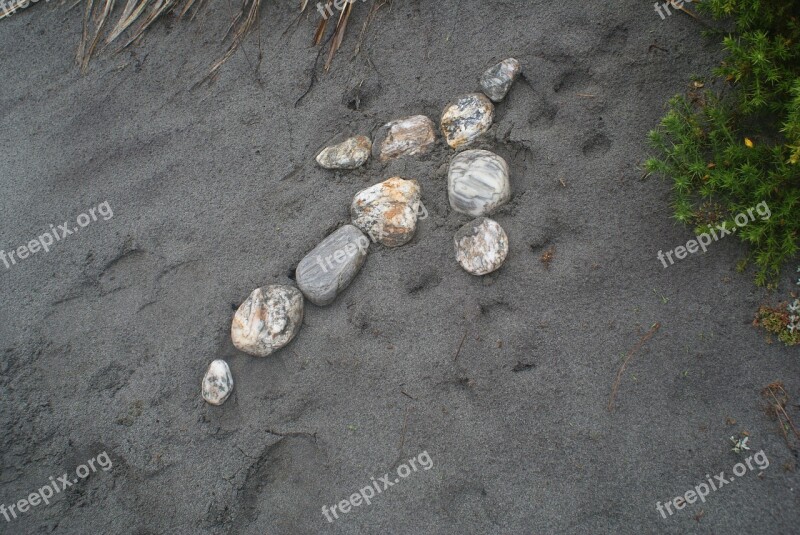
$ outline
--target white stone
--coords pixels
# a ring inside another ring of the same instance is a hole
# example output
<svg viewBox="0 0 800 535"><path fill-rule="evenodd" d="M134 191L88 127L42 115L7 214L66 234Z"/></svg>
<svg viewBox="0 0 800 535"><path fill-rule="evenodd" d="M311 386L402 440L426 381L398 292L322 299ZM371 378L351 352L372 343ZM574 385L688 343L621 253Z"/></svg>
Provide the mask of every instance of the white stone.
<svg viewBox="0 0 800 535"><path fill-rule="evenodd" d="M450 205L454 210L475 217L489 215L497 208L507 202L511 196L508 165L504 159L498 155L486 150L467 150L456 155L451 162L448 173L448 193Z"/></svg>
<svg viewBox="0 0 800 535"><path fill-rule="evenodd" d="M363 165L368 159L370 155L372 147L371 141L366 136L357 136L348 139L339 144L327 147L320 152L316 158L317 163L322 167L328 169L355 169Z"/></svg>
<svg viewBox="0 0 800 535"><path fill-rule="evenodd" d="M403 156L416 156L428 153L432 150L436 142L436 136L435 125L431 119L424 115L417 115L387 123L377 132L375 147L377 158L383 162Z"/></svg>
<svg viewBox="0 0 800 535"><path fill-rule="evenodd" d="M461 266L468 272L475 275L484 275L492 272L500 268L507 256L509 248L507 235L500 225L493 220L481 217L461 227L454 237L456 257Z"/></svg>
<svg viewBox="0 0 800 535"><path fill-rule="evenodd" d="M420 205L421 190L417 180L406 180L399 177L393 177L383 182L376 184L357 193L351 206L352 223L368 235L374 241L389 247L401 246L411 240L415 232Z"/></svg>
<svg viewBox="0 0 800 535"><path fill-rule="evenodd" d="M490 128L494 117L494 105L485 95L478 93L473 93L460 98L446 107L441 119L441 129L449 146L455 149L470 144Z"/></svg>
<svg viewBox="0 0 800 535"><path fill-rule="evenodd" d="M232 392L234 385L233 378L228 365L224 360L217 359L211 362L203 379L201 387L203 397L205 401L213 405L221 405L226 401Z"/></svg>
<svg viewBox="0 0 800 535"><path fill-rule="evenodd" d="M254 290L236 312L232 321L231 335L234 345L240 350L254 356L264 357L288 344L299 331L303 318L303 295L296 287L282 285L271 285Z"/></svg>

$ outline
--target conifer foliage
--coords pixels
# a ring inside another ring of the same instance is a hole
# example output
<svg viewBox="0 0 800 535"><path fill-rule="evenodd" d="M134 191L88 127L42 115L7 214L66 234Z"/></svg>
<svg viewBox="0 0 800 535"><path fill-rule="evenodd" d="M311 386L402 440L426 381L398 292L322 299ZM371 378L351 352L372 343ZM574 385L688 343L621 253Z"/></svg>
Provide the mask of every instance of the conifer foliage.
<svg viewBox="0 0 800 535"><path fill-rule="evenodd" d="M707 231L712 224L727 221L731 227L735 215L766 201L772 211L769 220L757 219L737 232L738 237L750 245L750 253L741 266L751 259L757 267L756 284L771 285L779 275L782 266L798 253L800 235L800 0L704 0L696 9L717 19L733 19L733 31L721 35L727 58L713 71L714 81L710 84L694 81L688 94L671 98L668 112L648 138L658 155L646 161L646 170L673 179L674 216L678 221L695 226L699 233ZM707 85L718 87L717 91L707 89Z"/></svg>

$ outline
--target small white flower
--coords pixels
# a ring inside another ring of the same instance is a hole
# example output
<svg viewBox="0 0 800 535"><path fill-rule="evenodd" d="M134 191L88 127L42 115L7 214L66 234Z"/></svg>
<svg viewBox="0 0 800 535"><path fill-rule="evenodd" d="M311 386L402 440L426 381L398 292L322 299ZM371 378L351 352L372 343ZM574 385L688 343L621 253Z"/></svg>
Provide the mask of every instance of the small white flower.
<svg viewBox="0 0 800 535"><path fill-rule="evenodd" d="M730 436L731 440L734 444L732 450L736 453L740 453L745 450L751 450L747 444L749 437L745 437L737 440L734 436Z"/></svg>

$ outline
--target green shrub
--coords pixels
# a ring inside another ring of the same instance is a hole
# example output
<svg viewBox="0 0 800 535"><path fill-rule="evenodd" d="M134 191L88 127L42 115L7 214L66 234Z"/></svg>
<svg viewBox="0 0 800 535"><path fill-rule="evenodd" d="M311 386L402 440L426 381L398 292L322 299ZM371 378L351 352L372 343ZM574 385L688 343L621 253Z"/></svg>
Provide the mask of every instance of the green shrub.
<svg viewBox="0 0 800 535"><path fill-rule="evenodd" d="M707 231L712 224L726 222L732 227L735 215L766 201L773 215L767 220L757 219L738 231L737 235L750 245L750 253L741 266L752 260L757 267L756 284L773 284L781 269L798 252L800 225L800 21L800 0L704 0L697 9L718 19L734 16L736 29L722 38L727 57L713 73L720 91L707 90L702 82L695 81L687 95L674 97L669 102L669 110L656 129L649 134L649 141L659 154L646 162L647 171L673 178L674 218L683 223L693 225L699 234Z"/></svg>

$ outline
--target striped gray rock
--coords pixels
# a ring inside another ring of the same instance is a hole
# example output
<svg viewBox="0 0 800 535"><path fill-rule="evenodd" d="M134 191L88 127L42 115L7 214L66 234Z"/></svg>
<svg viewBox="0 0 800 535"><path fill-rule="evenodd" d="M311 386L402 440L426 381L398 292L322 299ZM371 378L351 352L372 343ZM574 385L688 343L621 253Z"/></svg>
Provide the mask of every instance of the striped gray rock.
<svg viewBox="0 0 800 535"><path fill-rule="evenodd" d="M211 362L203 379L201 387L202 396L205 401L213 405L220 405L226 401L232 392L234 384L232 375L228 364L223 360L218 359Z"/></svg>
<svg viewBox="0 0 800 535"><path fill-rule="evenodd" d="M418 217L420 210L421 188L415 179L407 180L397 177L393 177L387 180L360 191L355 196L351 206L352 223L368 235L374 241L388 247L395 247L403 245L412 239L415 232Z"/></svg>
<svg viewBox="0 0 800 535"><path fill-rule="evenodd" d="M301 260L296 271L296 281L299 288L307 299L318 306L324 306L333 302L337 295L349 285L360 270L365 261L370 243L369 238L353 225L345 225L328 236Z"/></svg>
<svg viewBox="0 0 800 535"><path fill-rule="evenodd" d="M374 155L379 161L383 162L403 156L419 156L430 152L434 147L436 140L435 125L431 119L424 115L418 115L390 122L380 128L375 137Z"/></svg>
<svg viewBox="0 0 800 535"><path fill-rule="evenodd" d="M441 119L441 129L449 146L454 149L471 143L490 128L494 117L494 105L487 97L479 93L473 93L460 98L446 107Z"/></svg>
<svg viewBox="0 0 800 535"><path fill-rule="evenodd" d="M511 196L508 165L503 158L489 151L483 150L467 150L456 155L451 162L448 173L448 194L451 207L457 211L474 217L488 215L498 207L507 202Z"/></svg>
<svg viewBox="0 0 800 535"><path fill-rule="evenodd" d="M370 139L364 136L356 136L346 140L339 144L327 147L320 152L316 158L317 163L322 167L328 169L355 169L363 165L368 159L371 153L372 145Z"/></svg>
<svg viewBox="0 0 800 535"><path fill-rule="evenodd" d="M499 224L493 220L481 217L470 222L459 229L454 238L456 255L457 260L466 271L475 275L485 275L498 269L506 259L508 252L508 238L505 232Z"/></svg>
<svg viewBox="0 0 800 535"><path fill-rule="evenodd" d="M493 102L501 102L505 97L521 71L521 66L519 61L513 58L508 58L488 69L481 77L480 82L483 91Z"/></svg>
<svg viewBox="0 0 800 535"><path fill-rule="evenodd" d="M270 285L253 291L237 310L232 321L231 337L235 347L244 352L254 356L264 357L288 344L299 331L303 318L303 295L296 287L281 285Z"/></svg>

